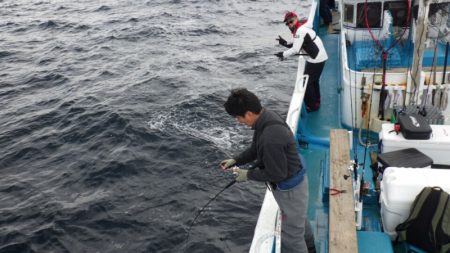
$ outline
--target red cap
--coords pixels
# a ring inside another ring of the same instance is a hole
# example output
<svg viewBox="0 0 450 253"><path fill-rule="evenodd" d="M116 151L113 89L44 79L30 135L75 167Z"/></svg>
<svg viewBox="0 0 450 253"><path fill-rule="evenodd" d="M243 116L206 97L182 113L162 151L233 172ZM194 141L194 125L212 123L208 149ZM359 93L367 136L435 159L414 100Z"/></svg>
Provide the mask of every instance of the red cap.
<svg viewBox="0 0 450 253"><path fill-rule="evenodd" d="M289 12L286 13L284 19L283 23L284 22L285 22L291 18L298 18L297 14L294 12L289 11Z"/></svg>

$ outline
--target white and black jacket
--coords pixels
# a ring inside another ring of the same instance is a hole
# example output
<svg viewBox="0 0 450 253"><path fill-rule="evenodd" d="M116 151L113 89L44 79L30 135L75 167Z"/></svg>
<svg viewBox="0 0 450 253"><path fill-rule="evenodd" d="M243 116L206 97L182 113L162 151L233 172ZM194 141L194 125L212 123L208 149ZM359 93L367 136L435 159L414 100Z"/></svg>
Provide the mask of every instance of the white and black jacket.
<svg viewBox="0 0 450 253"><path fill-rule="evenodd" d="M288 57L299 53L304 54L308 54L305 57L307 62L314 63L320 63L326 61L328 58L326 51L320 38L313 29L310 28L305 25L301 25L297 30L294 36L293 44L291 48L283 52L283 57Z"/></svg>

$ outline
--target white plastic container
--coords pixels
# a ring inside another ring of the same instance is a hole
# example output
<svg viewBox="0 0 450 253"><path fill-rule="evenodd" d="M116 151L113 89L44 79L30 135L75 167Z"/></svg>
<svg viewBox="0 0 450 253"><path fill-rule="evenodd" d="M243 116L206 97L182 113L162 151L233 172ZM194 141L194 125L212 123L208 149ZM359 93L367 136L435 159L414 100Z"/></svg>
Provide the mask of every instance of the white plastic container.
<svg viewBox="0 0 450 253"><path fill-rule="evenodd" d="M381 189L380 199L381 211L381 216L384 230L394 241L396 236L395 227L407 219L409 215L411 206L415 198L425 186L438 186L450 193L450 170L440 169L418 168L407 168L389 167L384 172L380 187Z"/></svg>
<svg viewBox="0 0 450 253"><path fill-rule="evenodd" d="M405 139L401 133L397 134L394 132L389 132L394 129L394 125L390 123L382 124L382 129L379 137L382 142L382 153L394 151L409 148L415 148L431 158L435 164L450 165L450 125L431 125L432 131L431 138L428 140L411 140Z"/></svg>

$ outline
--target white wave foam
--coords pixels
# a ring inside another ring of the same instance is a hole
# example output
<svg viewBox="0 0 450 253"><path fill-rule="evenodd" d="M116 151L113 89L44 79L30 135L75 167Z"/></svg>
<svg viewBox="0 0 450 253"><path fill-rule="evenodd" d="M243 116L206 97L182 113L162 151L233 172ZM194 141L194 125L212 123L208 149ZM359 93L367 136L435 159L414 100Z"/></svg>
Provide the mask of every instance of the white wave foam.
<svg viewBox="0 0 450 253"><path fill-rule="evenodd" d="M160 114L161 115L157 115L155 119L153 120L148 121L147 123L149 126L151 130L158 130L164 132L165 128L166 121L168 120L169 116L170 115L166 115Z"/></svg>
<svg viewBox="0 0 450 253"><path fill-rule="evenodd" d="M189 119L189 121L185 118L178 117L172 113L168 113L163 115L161 114L157 115L154 119L147 122L150 129L165 132L176 130L182 133L211 143L215 146L222 152L230 156L230 152L238 149L242 149L241 144L244 138L246 137L241 128L214 125L214 122L209 121L206 119Z"/></svg>

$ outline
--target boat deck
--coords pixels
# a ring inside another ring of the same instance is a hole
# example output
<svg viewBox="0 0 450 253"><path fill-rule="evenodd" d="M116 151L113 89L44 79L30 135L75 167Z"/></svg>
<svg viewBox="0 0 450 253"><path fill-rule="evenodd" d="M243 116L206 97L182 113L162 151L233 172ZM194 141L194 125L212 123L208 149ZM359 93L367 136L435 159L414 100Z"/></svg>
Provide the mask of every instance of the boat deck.
<svg viewBox="0 0 450 253"><path fill-rule="evenodd" d="M315 234L317 252L328 253L329 217L329 204L328 200L329 178L329 159L330 129L343 128L340 121L340 97L339 92L345 92L340 90L340 74L338 66L340 61L339 56L339 34L328 34L324 28L319 29L319 35L324 43L329 57L322 74L320 83L321 89L321 107L319 111L311 113L302 110L301 118L298 128L297 137L299 141L299 152L305 158L308 170L309 188L309 202L308 215ZM364 203L363 222L362 226L364 231L377 232L381 232L379 209L372 179L372 173L369 167L370 163L370 159L369 152L373 151L373 147L366 150L360 145L358 145L356 150L359 163L364 163L364 152L366 152L366 168L364 171L364 179L370 183L370 188L369 195L364 198ZM364 245L364 240L359 240L358 248L363 249L368 248L370 240L366 240L367 245ZM366 234L360 235L358 231L358 238L367 236ZM352 160L355 156L350 154ZM358 173L362 174L362 170Z"/></svg>

